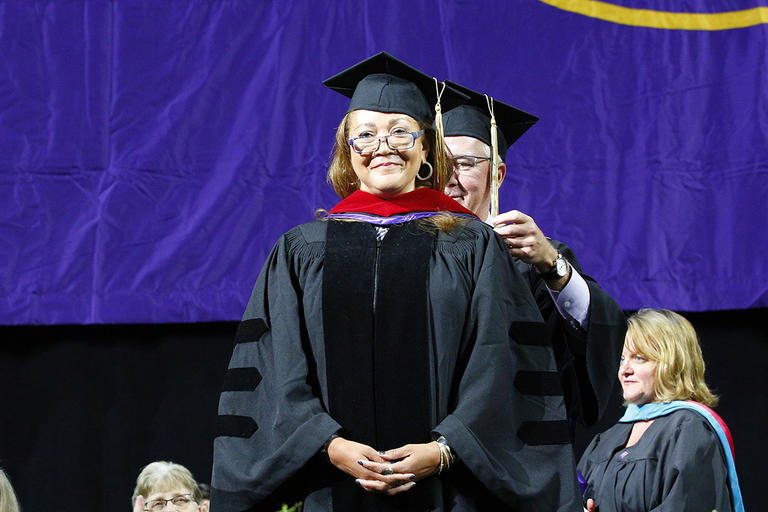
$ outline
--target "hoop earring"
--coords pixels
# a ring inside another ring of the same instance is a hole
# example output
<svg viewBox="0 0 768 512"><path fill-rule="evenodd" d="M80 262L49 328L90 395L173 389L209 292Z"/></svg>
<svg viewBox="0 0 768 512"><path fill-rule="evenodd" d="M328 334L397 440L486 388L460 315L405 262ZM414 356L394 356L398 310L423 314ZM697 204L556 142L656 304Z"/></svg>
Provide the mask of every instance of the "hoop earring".
<svg viewBox="0 0 768 512"><path fill-rule="evenodd" d="M433 166L427 161L425 161L422 165L417 172L416 176L419 180L423 181L427 181L428 180L432 177L433 173ZM423 177L419 174L420 171L423 166L424 165L428 166L429 170L429 172L427 176Z"/></svg>

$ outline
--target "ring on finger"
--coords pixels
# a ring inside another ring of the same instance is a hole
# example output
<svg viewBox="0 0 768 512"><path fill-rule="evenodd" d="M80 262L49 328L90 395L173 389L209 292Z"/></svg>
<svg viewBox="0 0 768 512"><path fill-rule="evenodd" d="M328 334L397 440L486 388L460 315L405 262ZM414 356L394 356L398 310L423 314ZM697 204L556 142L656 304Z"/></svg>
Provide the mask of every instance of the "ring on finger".
<svg viewBox="0 0 768 512"><path fill-rule="evenodd" d="M386 467L383 473L385 475L389 475L393 474L393 472L392 465L390 465Z"/></svg>

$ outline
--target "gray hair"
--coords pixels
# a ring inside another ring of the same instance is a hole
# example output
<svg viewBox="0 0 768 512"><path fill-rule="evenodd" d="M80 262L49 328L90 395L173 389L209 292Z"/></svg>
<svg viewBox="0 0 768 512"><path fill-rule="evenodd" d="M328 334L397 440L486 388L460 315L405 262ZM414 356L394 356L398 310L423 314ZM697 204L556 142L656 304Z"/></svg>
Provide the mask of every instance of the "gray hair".
<svg viewBox="0 0 768 512"><path fill-rule="evenodd" d="M192 474L186 467L172 462L162 461L156 461L149 464L142 469L136 480L136 486L133 493L131 502L134 504L136 499L140 494L146 498L154 491L169 490L174 487L183 487L189 490L192 495L195 502L200 503L202 499L201 492Z"/></svg>
<svg viewBox="0 0 768 512"><path fill-rule="evenodd" d="M20 507L14 491L9 479L4 471L0 468L0 512L20 512Z"/></svg>

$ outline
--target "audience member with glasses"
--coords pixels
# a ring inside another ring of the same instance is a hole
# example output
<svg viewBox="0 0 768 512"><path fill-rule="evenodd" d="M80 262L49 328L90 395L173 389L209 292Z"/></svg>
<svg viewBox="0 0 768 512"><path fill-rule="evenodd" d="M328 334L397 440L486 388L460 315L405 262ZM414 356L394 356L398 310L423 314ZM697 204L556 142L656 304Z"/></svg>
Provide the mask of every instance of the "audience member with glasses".
<svg viewBox="0 0 768 512"><path fill-rule="evenodd" d="M511 210L490 219L492 147L490 107L497 125L498 155L498 183L502 182L507 172L505 161L507 149L537 121L536 117L485 95L450 82L446 82L471 98L467 103L447 112L444 117L446 144L456 159L455 170L445 189L446 194L491 224L507 245L515 266L530 288L548 327L546 341L554 350L569 418L586 425L594 424L605 411L614 391L614 382L609 378L621 349L625 327L625 316L620 306L590 277L583 273L574 252L564 243L547 238L531 217L518 210Z"/></svg>
<svg viewBox="0 0 768 512"><path fill-rule="evenodd" d="M485 223L442 193L450 172L450 158L435 127L436 103L447 110L465 98L385 52L374 56L323 82L326 86L351 98L348 111L339 125L328 177L342 201L319 219L295 228L280 238L263 268L239 327L219 406L219 435L214 444L212 507L217 512L278 509L281 504L302 501L305 512L328 511L573 510L579 507L573 455L568 445L549 442L550 433L564 430L563 397L540 397L540 380L554 364L553 353L530 338L545 328L529 290L514 269L504 244ZM523 390L512 384L522 371Z"/></svg>
<svg viewBox="0 0 768 512"><path fill-rule="evenodd" d="M208 506L203 504L202 495L197 483L188 469L181 465L164 461L155 461L144 467L137 478L136 485L132 496L133 512L164 512L168 511L193 512L208 512Z"/></svg>

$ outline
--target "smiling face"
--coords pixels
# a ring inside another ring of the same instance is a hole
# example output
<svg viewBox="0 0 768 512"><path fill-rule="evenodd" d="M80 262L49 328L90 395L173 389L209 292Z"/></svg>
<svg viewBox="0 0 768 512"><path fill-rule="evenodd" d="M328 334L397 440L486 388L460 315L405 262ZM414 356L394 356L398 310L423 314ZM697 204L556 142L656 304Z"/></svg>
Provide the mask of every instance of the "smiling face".
<svg viewBox="0 0 768 512"><path fill-rule="evenodd" d="M352 167L360 182L360 190L385 198L390 198L414 190L417 172L423 163L427 161L428 150L423 136L416 139L412 148L403 150L392 150L382 138L377 150L368 154L359 154L352 150L350 155ZM412 118L404 114L379 112L366 110L357 110L350 113L348 120L348 139L365 136L382 137L399 133L421 131L418 123Z"/></svg>
<svg viewBox="0 0 768 512"><path fill-rule="evenodd" d="M464 170L458 169L454 172L445 188L445 193L460 204L474 213L481 219L485 219L488 215L490 207L490 172L491 162L487 160L478 160L475 166ZM469 155L480 157L491 157L491 151L488 145L476 138L465 136L451 136L445 138L446 145L454 156ZM499 186L504 179L506 168L504 164L500 162L499 169Z"/></svg>
<svg viewBox="0 0 768 512"><path fill-rule="evenodd" d="M618 376L623 390L623 397L626 402L639 406L654 401L656 395L655 390L657 362L649 360L636 352L632 338L627 335L622 353L618 372Z"/></svg>

